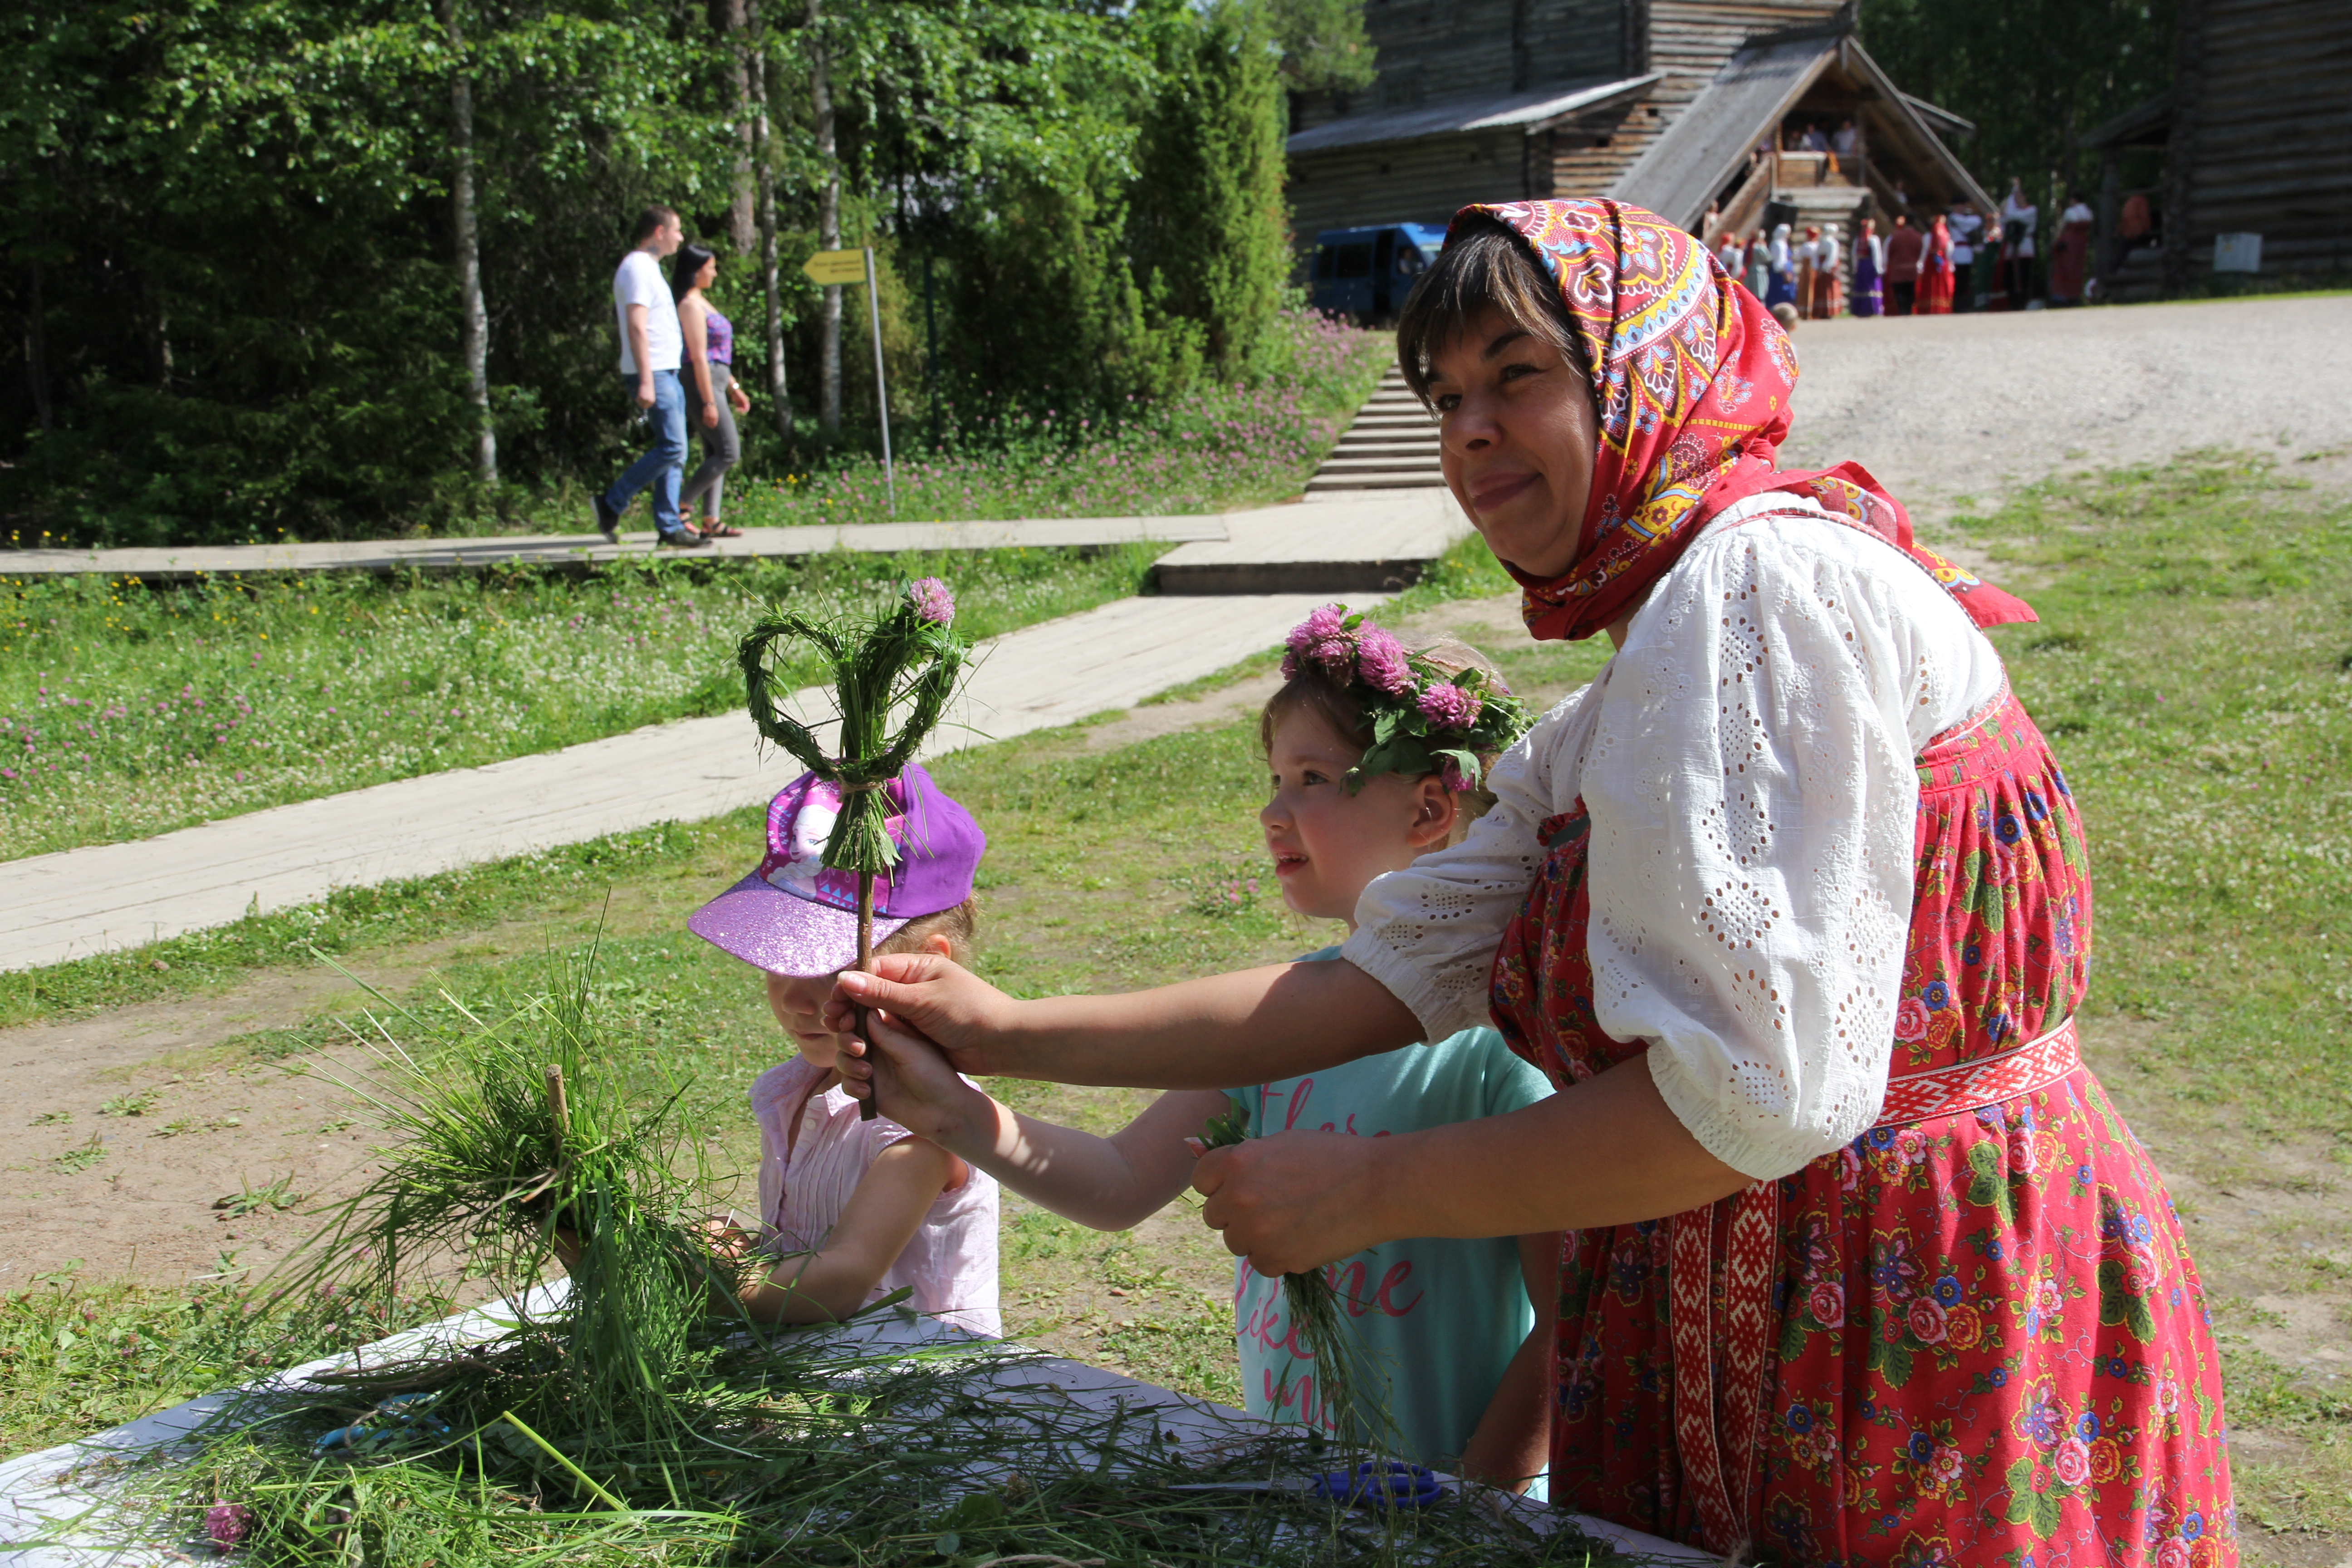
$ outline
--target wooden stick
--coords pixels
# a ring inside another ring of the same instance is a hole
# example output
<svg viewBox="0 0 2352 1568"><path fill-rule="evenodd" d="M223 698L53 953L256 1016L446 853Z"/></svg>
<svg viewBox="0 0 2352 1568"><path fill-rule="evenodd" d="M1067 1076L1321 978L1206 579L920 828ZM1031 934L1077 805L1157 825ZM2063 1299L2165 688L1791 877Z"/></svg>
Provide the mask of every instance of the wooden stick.
<svg viewBox="0 0 2352 1568"><path fill-rule="evenodd" d="M550 1064L543 1067L547 1100L560 1154L568 1129L568 1102L562 1069L560 1066Z"/></svg>
<svg viewBox="0 0 2352 1568"><path fill-rule="evenodd" d="M874 873L861 870L857 875L857 899L856 969L871 973L873 964ZM868 1097L860 1101L860 1121L872 1121L878 1115L878 1077L870 1085ZM856 1026L860 1037L867 1038L869 1058L872 1048L866 1024L866 1008L856 1008Z"/></svg>

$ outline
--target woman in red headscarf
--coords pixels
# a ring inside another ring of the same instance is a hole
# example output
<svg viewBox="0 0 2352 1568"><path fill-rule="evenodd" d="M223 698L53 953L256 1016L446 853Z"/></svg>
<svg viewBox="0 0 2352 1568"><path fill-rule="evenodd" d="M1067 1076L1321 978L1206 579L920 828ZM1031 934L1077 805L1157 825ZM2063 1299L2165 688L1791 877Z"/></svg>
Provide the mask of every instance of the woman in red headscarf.
<svg viewBox="0 0 2352 1568"><path fill-rule="evenodd" d="M1946 218L1939 215L1935 218L1921 261L1917 308L1920 314L1951 314L1955 279L1952 244Z"/></svg>
<svg viewBox="0 0 2352 1568"><path fill-rule="evenodd" d="M938 1041L965 1071L1176 1089L1265 1080L1493 1021L1559 1091L1512 1114L1382 1140L1295 1131L1202 1156L1204 1216L1265 1273L1316 1267L1386 1238L1563 1232L1550 1488L1564 1506L1709 1548L1807 1563L2136 1563L2208 1568L2237 1559L2218 1365L2195 1271L2159 1178L2078 1053L2073 1019L2085 985L2093 923L2087 854L2064 773L2010 687L1984 627L2033 618L2026 605L1915 542L1905 510L1861 468L1777 469L1798 368L1786 336L1689 235L1641 208L1586 200L1465 208L1399 327L1402 368L1439 417L1446 479L1485 540L1520 583L1537 638L1610 637L1616 657L1493 769L1495 805L1463 843L1370 884L1338 962L1271 967L1122 996L1015 1001L937 960L886 960L841 982L842 1001L883 1007L871 1037L887 1058Z"/></svg>

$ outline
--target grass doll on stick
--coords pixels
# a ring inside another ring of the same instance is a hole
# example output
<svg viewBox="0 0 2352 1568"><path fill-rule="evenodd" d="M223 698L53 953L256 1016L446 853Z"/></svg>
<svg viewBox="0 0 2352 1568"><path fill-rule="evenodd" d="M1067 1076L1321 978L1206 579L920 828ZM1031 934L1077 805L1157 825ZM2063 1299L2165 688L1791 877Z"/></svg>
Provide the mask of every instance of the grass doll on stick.
<svg viewBox="0 0 2352 1568"><path fill-rule="evenodd" d="M897 778L940 721L964 667L969 650L951 629L955 604L947 584L935 577L915 581L893 607L869 625L850 617L824 622L776 609L762 615L738 647L751 715L761 734L840 791L844 805L823 852L824 866L856 875L857 888L857 969L870 971L873 953L874 879L897 866L899 854L888 833L885 786ZM831 665L839 716L838 756L828 755L812 731L787 711L772 657L776 645L794 638L817 648ZM891 714L902 703L908 705L905 722L894 736L887 731ZM877 1113L870 1098L860 1111L868 1121Z"/></svg>

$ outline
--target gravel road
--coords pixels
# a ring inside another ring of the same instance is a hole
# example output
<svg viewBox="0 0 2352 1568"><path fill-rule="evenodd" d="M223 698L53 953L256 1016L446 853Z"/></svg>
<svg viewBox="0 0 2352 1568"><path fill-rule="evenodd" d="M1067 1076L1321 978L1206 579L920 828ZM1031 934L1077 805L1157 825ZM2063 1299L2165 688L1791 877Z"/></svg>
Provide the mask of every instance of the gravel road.
<svg viewBox="0 0 2352 1568"><path fill-rule="evenodd" d="M1802 371L1784 465L1819 468L1848 458L1861 462L1927 521L1948 514L1960 497L1989 500L2012 483L2035 481L2062 468L2158 461L2200 447L2249 447L2294 457L2352 447L2352 294L2305 298L1805 323L1795 335Z"/></svg>

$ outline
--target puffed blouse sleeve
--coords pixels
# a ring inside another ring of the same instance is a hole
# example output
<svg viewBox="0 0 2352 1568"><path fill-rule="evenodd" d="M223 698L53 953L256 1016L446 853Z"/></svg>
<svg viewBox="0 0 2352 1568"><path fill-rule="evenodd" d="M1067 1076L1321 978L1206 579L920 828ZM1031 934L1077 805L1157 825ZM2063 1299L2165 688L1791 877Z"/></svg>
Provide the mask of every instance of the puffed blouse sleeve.
<svg viewBox="0 0 2352 1568"><path fill-rule="evenodd" d="M1636 618L1610 673L1579 780L1590 816L1591 955L1597 1023L1612 1038L1650 1041L1646 1063L1667 1106L1709 1152L1755 1179L1781 1177L1853 1138L1874 1122L1884 1093L1912 901L1918 748L1994 656L1944 595L1889 549L1829 523L1765 521L1701 538Z"/></svg>
<svg viewBox="0 0 2352 1568"><path fill-rule="evenodd" d="M1567 809L1573 798L1574 754L1590 725L1594 687L1584 688L1564 699L1493 765L1486 782L1496 801L1472 826L1462 843L1418 858L1409 868L1375 878L1359 898L1356 929L1338 955L1370 974L1412 1010L1431 1042L1487 1023L1489 976L1502 932L1522 903L1545 855L1537 833L1545 818Z"/></svg>
<svg viewBox="0 0 2352 1568"><path fill-rule="evenodd" d="M1646 1066L1667 1107L1715 1157L1758 1180L1786 1175L1854 1137L1874 1121L1884 1093L1911 908L1919 749L2000 689L1999 658L1946 594L1889 548L1825 518L1777 515L1705 534L1659 584L1601 679L1555 709L1494 771L1497 804L1460 845L1370 883L1342 954L1411 1006L1433 1040L1483 1020L1495 948L1541 863L1538 826L1581 797L1589 814L1590 954L1596 1022L1613 1039L1647 1042Z"/></svg>

